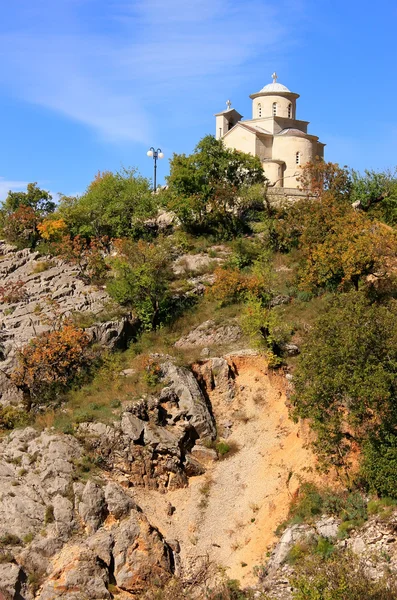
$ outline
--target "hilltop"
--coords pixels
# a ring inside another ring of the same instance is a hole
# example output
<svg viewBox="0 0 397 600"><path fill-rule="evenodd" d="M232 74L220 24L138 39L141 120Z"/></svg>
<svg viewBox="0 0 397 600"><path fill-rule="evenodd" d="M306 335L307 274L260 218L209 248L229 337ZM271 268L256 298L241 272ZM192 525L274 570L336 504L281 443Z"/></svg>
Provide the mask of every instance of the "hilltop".
<svg viewBox="0 0 397 600"><path fill-rule="evenodd" d="M226 150L220 142L206 137L191 156L174 156L167 189L152 195L149 183L133 170L99 174L80 198L63 198L57 207L47 193L31 183L26 192L10 193L2 208L1 277L1 398L0 597L25 599L206 598L211 600L348 598L395 598L397 482L395 426L397 345L396 312L396 180L389 174L367 173L362 176L321 160L301 169L302 200L282 206L271 201L258 159Z"/></svg>

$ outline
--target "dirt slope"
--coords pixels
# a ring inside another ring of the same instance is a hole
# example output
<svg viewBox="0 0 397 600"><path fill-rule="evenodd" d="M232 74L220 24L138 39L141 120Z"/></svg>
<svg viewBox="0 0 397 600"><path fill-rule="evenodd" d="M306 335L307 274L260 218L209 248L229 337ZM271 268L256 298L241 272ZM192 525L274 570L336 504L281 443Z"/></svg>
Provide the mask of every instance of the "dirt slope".
<svg viewBox="0 0 397 600"><path fill-rule="evenodd" d="M244 585L253 581L253 566L262 564L269 548L275 540L274 531L287 514L289 502L301 479L312 480L317 478L314 472L315 458L307 447L308 431L304 425L294 424L288 417L286 389L287 383L284 377L268 370L263 356L232 357L237 376L234 382L236 393L231 401L228 394L216 389L209 393L218 428L226 420L232 423L231 433L226 442L238 444L239 450L232 456L210 464L205 475L190 479L189 487L160 495L156 492L140 490L136 492L138 502L151 522L160 529L168 540L178 540L181 547L181 568L185 574L206 554L212 562L226 568L228 577L239 579ZM169 516L169 502L176 510Z"/></svg>

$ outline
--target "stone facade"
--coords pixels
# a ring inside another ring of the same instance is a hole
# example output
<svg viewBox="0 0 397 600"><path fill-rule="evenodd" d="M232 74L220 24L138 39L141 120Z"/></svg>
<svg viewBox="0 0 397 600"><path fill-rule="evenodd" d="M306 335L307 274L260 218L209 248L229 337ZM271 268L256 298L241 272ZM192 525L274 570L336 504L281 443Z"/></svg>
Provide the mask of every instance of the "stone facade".
<svg viewBox="0 0 397 600"><path fill-rule="evenodd" d="M277 75L273 73L273 83L267 85L259 92L251 95L252 103L252 119L243 121L240 113L234 109L228 100L226 110L216 114L216 139L223 139L226 147L252 154L260 158L266 176L269 180L272 187L295 189L299 186L297 179L299 175L300 167L318 157L323 158L325 144L321 143L318 137L307 133L308 122L296 119L296 101L300 96L290 91L287 87L277 82Z"/></svg>

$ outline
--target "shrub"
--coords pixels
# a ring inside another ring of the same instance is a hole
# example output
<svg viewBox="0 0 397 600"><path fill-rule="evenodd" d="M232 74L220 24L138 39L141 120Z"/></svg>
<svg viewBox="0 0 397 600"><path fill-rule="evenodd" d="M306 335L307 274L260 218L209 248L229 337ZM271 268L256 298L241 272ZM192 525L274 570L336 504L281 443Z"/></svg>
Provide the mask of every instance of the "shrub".
<svg viewBox="0 0 397 600"><path fill-rule="evenodd" d="M169 319L172 302L169 286L172 275L170 268L170 257L168 248L164 240L160 240L155 244L149 243L142 240L135 242L127 240L120 240L117 244L118 256L111 261L113 278L108 281L107 288L109 293L116 302L132 307L142 324L143 329L149 330L158 328L161 324Z"/></svg>
<svg viewBox="0 0 397 600"><path fill-rule="evenodd" d="M247 298L242 310L241 321L242 328L245 334L249 336L252 344L260 348L265 348L269 365L273 367L280 365L282 361L281 357L283 352L283 347L290 337L292 333L292 327L279 316L278 313L263 306L263 302L258 298L251 294Z"/></svg>
<svg viewBox="0 0 397 600"><path fill-rule="evenodd" d="M9 282L4 285L0 286L0 303L7 303L11 304L23 301L28 298L28 294L26 288L26 282L20 280Z"/></svg>
<svg viewBox="0 0 397 600"><path fill-rule="evenodd" d="M317 436L316 448L320 456L329 463L340 465L344 463L352 445L360 444L372 435L376 438L381 429L382 423L390 429L396 425L395 394L397 383L397 304L394 300L385 305L373 304L363 293L352 292L332 298L308 335L299 358L295 377L294 412L295 417L309 418Z"/></svg>
<svg viewBox="0 0 397 600"><path fill-rule="evenodd" d="M108 246L108 238L93 238L89 241L79 235L73 238L69 235L65 235L59 241L52 244L53 251L62 258L77 266L80 277L90 282L94 282L98 283L104 280L109 268L105 260L105 256Z"/></svg>
<svg viewBox="0 0 397 600"><path fill-rule="evenodd" d="M54 522L55 518L54 513L54 507L51 505L47 505L45 510L44 521L44 522L46 525Z"/></svg>
<svg viewBox="0 0 397 600"><path fill-rule="evenodd" d="M0 408L0 429L11 430L18 427L22 427L27 425L28 421L28 415L23 411L12 406L4 406Z"/></svg>
<svg viewBox="0 0 397 600"><path fill-rule="evenodd" d="M394 432L383 430L375 436L371 436L364 445L363 450L363 457L361 467L361 473L368 486L369 490L383 496L389 496L393 498L397 498L397 436Z"/></svg>
<svg viewBox="0 0 397 600"><path fill-rule="evenodd" d="M30 206L21 205L13 212L5 217L4 231L4 235L8 241L14 243L19 247L34 247L38 239L37 226L39 218L36 212Z"/></svg>
<svg viewBox="0 0 397 600"><path fill-rule="evenodd" d="M265 300L270 298L268 291L268 282L265 277L255 273L247 274L235 269L220 267L214 270L215 281L207 293L212 297L222 306L243 301L249 295Z"/></svg>
<svg viewBox="0 0 397 600"><path fill-rule="evenodd" d="M352 553L339 551L331 554L327 560L315 554L306 558L295 566L296 574L290 582L294 589L293 600L395 600L397 592L397 586L394 575L390 573L376 579L372 579L369 574L365 562Z"/></svg>
<svg viewBox="0 0 397 600"><path fill-rule="evenodd" d="M67 224L63 218L47 218L38 224L37 228L42 239L48 242L56 242L61 240L63 236L67 233Z"/></svg>
<svg viewBox="0 0 397 600"><path fill-rule="evenodd" d="M85 193L80 197L62 197L58 212L60 217L65 221L73 237L80 236L87 238L101 238L106 236L110 238L131 237L135 238L143 233L145 220L156 215L158 198L151 193L151 186L149 180L143 177L133 168L128 168L114 173L107 171L98 173L88 187Z"/></svg>
<svg viewBox="0 0 397 600"><path fill-rule="evenodd" d="M67 322L59 330L45 333L33 339L18 353L18 365L12 374L11 379L16 386L23 391L28 408L34 405L44 403L56 398L59 394L67 390L73 382L80 380L86 375L94 360L94 356L89 347L89 339L86 333Z"/></svg>

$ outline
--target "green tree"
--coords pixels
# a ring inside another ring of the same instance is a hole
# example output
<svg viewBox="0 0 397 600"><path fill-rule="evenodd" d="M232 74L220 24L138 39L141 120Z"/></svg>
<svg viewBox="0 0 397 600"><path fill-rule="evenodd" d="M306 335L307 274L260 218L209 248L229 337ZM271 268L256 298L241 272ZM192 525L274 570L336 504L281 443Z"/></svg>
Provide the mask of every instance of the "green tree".
<svg viewBox="0 0 397 600"><path fill-rule="evenodd" d="M123 169L117 173L108 172L98 173L87 189L84 195L80 197L62 197L59 208L59 214L65 221L72 236L79 235L85 237L103 237L107 236L111 238L138 236L142 232L144 221L155 215L157 206L156 197L152 194L149 180L139 175L135 169Z"/></svg>
<svg viewBox="0 0 397 600"><path fill-rule="evenodd" d="M371 492L374 492L380 496L385 497L397 498L397 431L381 428L365 442L363 449L363 456L361 466L361 473Z"/></svg>
<svg viewBox="0 0 397 600"><path fill-rule="evenodd" d="M359 208L367 212L371 216L385 222L390 225L395 225L397 222L397 168L393 171L378 172L373 170L365 170L363 175L353 169L352 174L352 184L351 201Z"/></svg>
<svg viewBox="0 0 397 600"><path fill-rule="evenodd" d="M15 191L17 192L9 191L9 192L7 197L3 204L3 210L7 213L15 212L19 207L23 206L31 208L37 215L44 216L53 212L55 209L56 205L52 198L51 194L47 191L40 189L36 182L27 184L27 191Z"/></svg>
<svg viewBox="0 0 397 600"><path fill-rule="evenodd" d="M113 278L109 280L107 287L109 294L120 304L129 306L134 310L144 329L148 330L155 329L168 318L171 304L171 295L169 289L169 285L172 275L170 268L170 254L169 249L163 241L158 241L154 244L140 240L136 242L128 240L120 240L117 244L118 256L111 261Z"/></svg>
<svg viewBox="0 0 397 600"><path fill-rule="evenodd" d="M217 140L212 136L206 136L199 143L192 155L174 154L170 164L170 174L167 179L168 187L166 196L168 207L175 211L185 228L194 232L206 231L224 236L242 229L244 214L260 202L263 211L264 192L258 198L258 191L252 195L247 190L256 184L263 184L265 180L262 166L259 158L234 150L227 149L221 140Z"/></svg>
<svg viewBox="0 0 397 600"><path fill-rule="evenodd" d="M317 451L332 464L341 465L353 444L360 444L378 431L382 424L390 428L397 425L397 303L394 299L386 305L373 304L362 292L352 292L332 298L308 335L299 359L295 376L294 417L310 418L313 429L317 434Z"/></svg>

